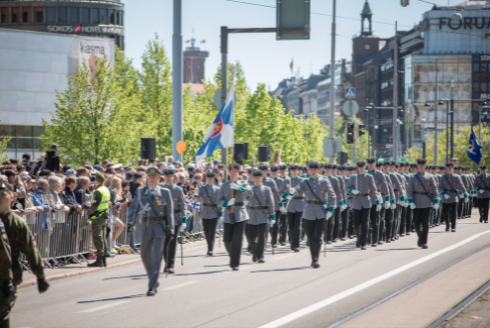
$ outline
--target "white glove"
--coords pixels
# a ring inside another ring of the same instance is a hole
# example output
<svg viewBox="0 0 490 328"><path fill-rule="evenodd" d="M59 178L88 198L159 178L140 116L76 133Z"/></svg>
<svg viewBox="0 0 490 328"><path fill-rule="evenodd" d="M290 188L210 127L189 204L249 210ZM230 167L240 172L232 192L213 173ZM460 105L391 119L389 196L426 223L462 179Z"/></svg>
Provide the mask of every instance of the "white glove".
<svg viewBox="0 0 490 328"><path fill-rule="evenodd" d="M237 184L233 183L231 183L230 186L231 189L238 190L238 186L239 187Z"/></svg>
<svg viewBox="0 0 490 328"><path fill-rule="evenodd" d="M469 202L469 198L465 197L467 198L464 198L464 202L466 203Z"/></svg>
<svg viewBox="0 0 490 328"><path fill-rule="evenodd" d="M184 232L187 227L187 223L182 223L180 228L180 232Z"/></svg>
<svg viewBox="0 0 490 328"><path fill-rule="evenodd" d="M360 193L360 191L356 189L354 189L350 192L355 195L356 195Z"/></svg>
<svg viewBox="0 0 490 328"><path fill-rule="evenodd" d="M412 202L410 205L410 206L412 210L416 208L416 205Z"/></svg>
<svg viewBox="0 0 490 328"><path fill-rule="evenodd" d="M405 202L404 207L408 207L409 205L409 203L407 202Z"/></svg>
<svg viewBox="0 0 490 328"><path fill-rule="evenodd" d="M275 225L274 224L276 223L276 220L271 220L270 223L271 227Z"/></svg>
<svg viewBox="0 0 490 328"><path fill-rule="evenodd" d="M286 208L283 206L282 205L279 209L281 213L285 214L286 212Z"/></svg>
<svg viewBox="0 0 490 328"><path fill-rule="evenodd" d="M249 202L250 201L246 200L244 202L245 206L248 206Z"/></svg>
<svg viewBox="0 0 490 328"><path fill-rule="evenodd" d="M200 195L199 194L199 190L198 189L194 189L193 195L194 194L196 196Z"/></svg>
<svg viewBox="0 0 490 328"><path fill-rule="evenodd" d="M457 196L461 199L464 198L464 194L460 193L462 194L460 194Z"/></svg>
<svg viewBox="0 0 490 328"><path fill-rule="evenodd" d="M228 206L234 205L235 203L235 199L233 198L228 201Z"/></svg>
<svg viewBox="0 0 490 328"><path fill-rule="evenodd" d="M380 212L379 211L381 210L381 206L379 203L376 207L376 211Z"/></svg>
<svg viewBox="0 0 490 328"><path fill-rule="evenodd" d="M329 206L325 204L324 203L323 208L328 209Z"/></svg>
<svg viewBox="0 0 490 328"><path fill-rule="evenodd" d="M434 204L433 208L436 210L438 210L440 206L440 204Z"/></svg>
<svg viewBox="0 0 490 328"><path fill-rule="evenodd" d="M292 188L290 190L289 188L289 192L292 196L293 195L296 193L296 189Z"/></svg>
<svg viewBox="0 0 490 328"><path fill-rule="evenodd" d="M327 220L333 216L332 212L328 211L327 212L326 216Z"/></svg>
<svg viewBox="0 0 490 328"><path fill-rule="evenodd" d="M396 209L396 204L394 203L391 204L391 209Z"/></svg>
<svg viewBox="0 0 490 328"><path fill-rule="evenodd" d="M390 202L389 201L385 201L384 207L386 208L384 209L389 209L390 207Z"/></svg>
<svg viewBox="0 0 490 328"><path fill-rule="evenodd" d="M341 211L343 211L347 209L347 205L345 204L344 203L341 207Z"/></svg>
<svg viewBox="0 0 490 328"><path fill-rule="evenodd" d="M449 199L451 197L447 194L445 194L444 197L445 199Z"/></svg>
<svg viewBox="0 0 490 328"><path fill-rule="evenodd" d="M479 191L482 195L485 191L481 189Z"/></svg>

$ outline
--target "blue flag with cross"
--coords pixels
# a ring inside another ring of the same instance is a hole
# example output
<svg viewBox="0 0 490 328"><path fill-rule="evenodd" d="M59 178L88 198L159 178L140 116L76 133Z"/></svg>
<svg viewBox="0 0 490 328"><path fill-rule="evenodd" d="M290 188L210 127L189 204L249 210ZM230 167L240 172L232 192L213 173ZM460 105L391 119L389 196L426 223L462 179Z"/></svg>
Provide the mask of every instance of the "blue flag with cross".
<svg viewBox="0 0 490 328"><path fill-rule="evenodd" d="M481 147L479 144L475 134L472 127L471 135L470 133L470 135L468 147L467 156L478 165L479 165L482 157Z"/></svg>

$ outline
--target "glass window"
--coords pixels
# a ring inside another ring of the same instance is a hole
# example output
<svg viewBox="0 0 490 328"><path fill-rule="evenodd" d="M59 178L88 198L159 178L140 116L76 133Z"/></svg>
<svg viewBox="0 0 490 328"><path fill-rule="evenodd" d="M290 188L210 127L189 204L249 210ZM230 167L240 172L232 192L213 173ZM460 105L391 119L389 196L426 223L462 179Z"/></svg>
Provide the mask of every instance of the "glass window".
<svg viewBox="0 0 490 328"><path fill-rule="evenodd" d="M124 24L124 12L122 11L120 11L120 25L123 26Z"/></svg>
<svg viewBox="0 0 490 328"><path fill-rule="evenodd" d="M120 25L119 12L120 11L115 11L115 23L116 25Z"/></svg>
<svg viewBox="0 0 490 328"><path fill-rule="evenodd" d="M100 23L103 24L108 24L107 9L101 9L100 12Z"/></svg>
<svg viewBox="0 0 490 328"><path fill-rule="evenodd" d="M68 15L67 11L68 11L66 7L61 7L59 8L58 9L58 23L67 23L68 21Z"/></svg>
<svg viewBox="0 0 490 328"><path fill-rule="evenodd" d="M44 126L34 126L34 137L39 137L44 134L45 130Z"/></svg>
<svg viewBox="0 0 490 328"><path fill-rule="evenodd" d="M482 84L476 83L474 84L478 85L479 84L481 88L479 91L486 92L487 90L487 84L485 83L480 83Z"/></svg>
<svg viewBox="0 0 490 328"><path fill-rule="evenodd" d="M11 9L12 13L12 23L20 23L20 8L16 7L12 7Z"/></svg>
<svg viewBox="0 0 490 328"><path fill-rule="evenodd" d="M33 149L34 147L34 139L30 138L29 139L25 138L17 138L17 148L26 149Z"/></svg>
<svg viewBox="0 0 490 328"><path fill-rule="evenodd" d="M14 126L10 125L0 125L0 137L10 136L9 137L15 136L15 131Z"/></svg>
<svg viewBox="0 0 490 328"><path fill-rule="evenodd" d="M37 7L34 9L35 13L35 23L44 23L43 10L43 8L41 7Z"/></svg>
<svg viewBox="0 0 490 328"><path fill-rule="evenodd" d="M478 83L473 83L473 91L477 91L476 92L480 91L480 84Z"/></svg>
<svg viewBox="0 0 490 328"><path fill-rule="evenodd" d="M473 63L473 72L479 72L480 68L480 64L478 63Z"/></svg>
<svg viewBox="0 0 490 328"><path fill-rule="evenodd" d="M79 8L70 8L70 23L79 23Z"/></svg>
<svg viewBox="0 0 490 328"><path fill-rule="evenodd" d="M100 20L99 15L99 9L95 8L92 8L92 24L99 24Z"/></svg>
<svg viewBox="0 0 490 328"><path fill-rule="evenodd" d="M82 19L81 23L84 24L90 24L90 8L82 8Z"/></svg>
<svg viewBox="0 0 490 328"><path fill-rule="evenodd" d="M33 127L31 126L18 126L16 127L17 133L17 137L33 137Z"/></svg>
<svg viewBox="0 0 490 328"><path fill-rule="evenodd" d="M55 23L55 8L51 7L47 7L46 10L46 22L49 23Z"/></svg>
<svg viewBox="0 0 490 328"><path fill-rule="evenodd" d="M12 138L8 141L7 148L8 149L15 149L16 147L16 138Z"/></svg>
<svg viewBox="0 0 490 328"><path fill-rule="evenodd" d="M113 25L115 24L115 17L114 10L110 9L112 10L109 10L109 23Z"/></svg>
<svg viewBox="0 0 490 328"><path fill-rule="evenodd" d="M42 140L38 139L34 139L34 149L43 149L43 146L44 142Z"/></svg>
<svg viewBox="0 0 490 328"><path fill-rule="evenodd" d="M5 8L1 8L1 15L0 20L1 18L1 23L10 23L9 8L7 7L3 7Z"/></svg>
<svg viewBox="0 0 490 328"><path fill-rule="evenodd" d="M32 23L32 7L24 7L22 8L23 12L23 23Z"/></svg>

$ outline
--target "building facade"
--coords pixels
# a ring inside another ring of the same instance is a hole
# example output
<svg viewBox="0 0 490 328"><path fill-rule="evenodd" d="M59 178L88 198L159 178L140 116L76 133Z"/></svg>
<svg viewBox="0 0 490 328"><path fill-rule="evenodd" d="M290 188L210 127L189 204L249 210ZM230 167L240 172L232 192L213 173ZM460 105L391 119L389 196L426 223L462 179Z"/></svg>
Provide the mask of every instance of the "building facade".
<svg viewBox="0 0 490 328"><path fill-rule="evenodd" d="M193 45L195 41L193 38L191 47L187 47L183 54L183 73L184 83L202 84L204 83L205 69L205 62L207 57L209 57L209 52L200 50L200 48Z"/></svg>

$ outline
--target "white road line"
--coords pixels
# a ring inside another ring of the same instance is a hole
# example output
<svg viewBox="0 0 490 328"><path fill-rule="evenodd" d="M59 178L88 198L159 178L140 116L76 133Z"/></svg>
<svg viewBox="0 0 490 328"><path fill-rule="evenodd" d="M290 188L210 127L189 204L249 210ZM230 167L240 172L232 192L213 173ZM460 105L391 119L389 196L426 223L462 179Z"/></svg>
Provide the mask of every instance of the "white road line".
<svg viewBox="0 0 490 328"><path fill-rule="evenodd" d="M185 283L184 283L173 286L163 289L165 291L173 290L178 289L182 287L183 287L197 283L199 281L190 281Z"/></svg>
<svg viewBox="0 0 490 328"><path fill-rule="evenodd" d="M270 328L279 327L327 306L376 284L380 282L412 268L428 261L441 255L464 245L486 234L490 233L490 230L488 230L477 234L451 246L414 261L380 276L335 295L281 318L266 324L258 328Z"/></svg>
<svg viewBox="0 0 490 328"><path fill-rule="evenodd" d="M105 309L127 303L131 301L117 301L111 303L105 304L101 306L85 310L76 313L90 313Z"/></svg>

